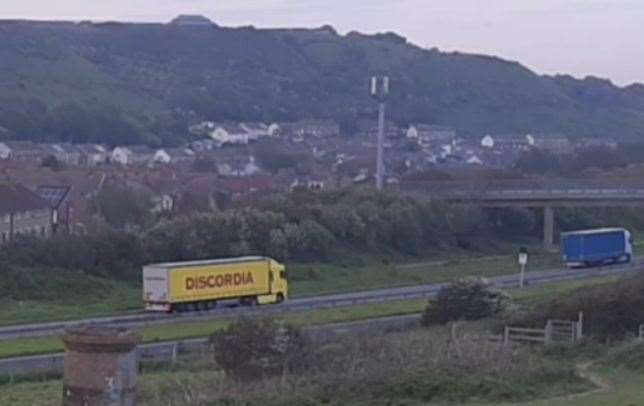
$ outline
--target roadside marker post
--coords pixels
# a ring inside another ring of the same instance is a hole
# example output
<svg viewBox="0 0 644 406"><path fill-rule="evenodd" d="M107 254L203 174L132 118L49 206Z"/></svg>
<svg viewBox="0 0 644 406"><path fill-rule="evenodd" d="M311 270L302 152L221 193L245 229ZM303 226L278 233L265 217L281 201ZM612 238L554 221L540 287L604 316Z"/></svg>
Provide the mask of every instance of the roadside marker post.
<svg viewBox="0 0 644 406"><path fill-rule="evenodd" d="M528 258L528 253L527 248L523 247L521 247L519 251L518 258L518 262L520 266L520 281L519 285L522 289L525 285L525 269L527 264Z"/></svg>

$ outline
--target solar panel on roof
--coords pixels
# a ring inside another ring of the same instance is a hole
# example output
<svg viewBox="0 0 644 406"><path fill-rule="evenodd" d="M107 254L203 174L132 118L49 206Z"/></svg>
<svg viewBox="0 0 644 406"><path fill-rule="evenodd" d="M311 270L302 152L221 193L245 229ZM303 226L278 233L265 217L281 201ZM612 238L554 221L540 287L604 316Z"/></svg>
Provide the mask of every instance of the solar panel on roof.
<svg viewBox="0 0 644 406"><path fill-rule="evenodd" d="M38 187L38 194L45 200L53 206L58 206L66 196L70 188L64 187Z"/></svg>

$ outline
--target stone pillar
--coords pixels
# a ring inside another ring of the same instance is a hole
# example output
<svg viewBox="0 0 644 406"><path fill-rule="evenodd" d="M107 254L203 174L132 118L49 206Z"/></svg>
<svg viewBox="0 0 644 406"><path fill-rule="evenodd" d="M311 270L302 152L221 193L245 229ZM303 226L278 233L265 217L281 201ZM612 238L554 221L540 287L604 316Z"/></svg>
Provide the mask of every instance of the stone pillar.
<svg viewBox="0 0 644 406"><path fill-rule="evenodd" d="M543 235L544 241L544 247L546 251L555 251L556 249L554 242L554 208L551 206L544 206L544 231Z"/></svg>
<svg viewBox="0 0 644 406"><path fill-rule="evenodd" d="M101 327L97 326L86 326L67 330L62 339L67 350L64 363L64 369L63 406L134 406L136 402L136 382L138 370L138 364L136 348L141 339L140 335L128 329Z"/></svg>

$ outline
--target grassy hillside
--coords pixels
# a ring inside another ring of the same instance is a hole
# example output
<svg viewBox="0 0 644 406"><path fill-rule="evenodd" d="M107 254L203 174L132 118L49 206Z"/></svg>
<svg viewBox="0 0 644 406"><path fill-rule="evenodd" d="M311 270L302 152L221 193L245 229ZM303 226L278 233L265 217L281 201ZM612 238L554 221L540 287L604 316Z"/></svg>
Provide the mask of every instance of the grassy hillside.
<svg viewBox="0 0 644 406"><path fill-rule="evenodd" d="M391 114L401 124L416 121L450 124L465 134L478 134L484 131L563 131L575 136L608 135L633 141L644 136L644 91L638 86L622 89L599 79L576 80L569 77L540 77L521 65L489 57L420 49L394 34L370 36L353 33L341 37L329 28L317 30L260 30L252 28L182 27L154 24L86 24L0 21L0 137L125 143L145 142L151 144L176 143L185 138L187 125L202 119L223 120L285 120L311 117L334 118L350 131L356 117L373 114L373 102L367 97L367 77L372 74L386 72L394 79Z"/></svg>

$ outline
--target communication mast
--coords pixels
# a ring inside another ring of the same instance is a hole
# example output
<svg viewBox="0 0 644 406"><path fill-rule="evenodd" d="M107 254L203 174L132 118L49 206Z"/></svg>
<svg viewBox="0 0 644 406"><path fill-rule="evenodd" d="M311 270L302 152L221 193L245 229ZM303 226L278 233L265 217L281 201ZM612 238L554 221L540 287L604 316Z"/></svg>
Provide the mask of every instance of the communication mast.
<svg viewBox="0 0 644 406"><path fill-rule="evenodd" d="M378 190L382 190L384 186L385 167L384 162L384 140L385 124L386 102L389 94L390 84L389 76L372 76L370 84L370 96L379 102L378 132L377 147L377 164L376 185Z"/></svg>

